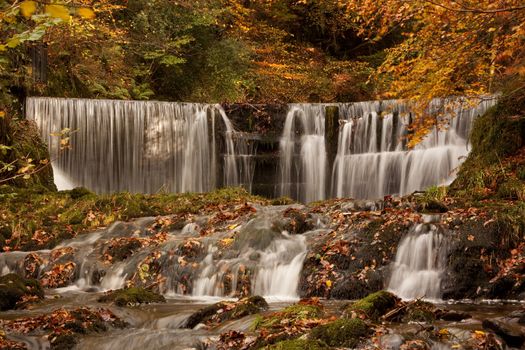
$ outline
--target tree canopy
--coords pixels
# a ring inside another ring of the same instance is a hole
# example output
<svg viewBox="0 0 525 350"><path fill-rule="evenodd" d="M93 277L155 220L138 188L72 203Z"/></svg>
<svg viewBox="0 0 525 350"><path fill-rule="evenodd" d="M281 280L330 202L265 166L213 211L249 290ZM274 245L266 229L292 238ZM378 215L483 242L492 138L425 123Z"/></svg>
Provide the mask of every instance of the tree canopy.
<svg viewBox="0 0 525 350"><path fill-rule="evenodd" d="M85 0L73 2L15 1L0 1L0 30L3 39L0 43L0 78L3 82L2 99L5 104L25 93L78 97L102 97L132 99L156 99L216 102L314 102L351 101L380 98L401 98L419 101L420 106L426 106L432 98L451 96L476 96L501 92L523 96L524 74L525 7L520 0L263 0L259 1L225 0L174 1L168 0ZM37 41L45 47L48 73L46 81L34 82L31 78L30 42Z"/></svg>

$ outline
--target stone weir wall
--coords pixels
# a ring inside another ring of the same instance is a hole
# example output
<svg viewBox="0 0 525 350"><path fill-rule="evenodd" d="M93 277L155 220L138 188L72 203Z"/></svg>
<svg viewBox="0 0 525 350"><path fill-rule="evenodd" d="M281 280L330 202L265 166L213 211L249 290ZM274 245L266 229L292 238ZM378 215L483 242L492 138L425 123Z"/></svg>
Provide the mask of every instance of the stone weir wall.
<svg viewBox="0 0 525 350"><path fill-rule="evenodd" d="M475 106L460 99L437 99L428 108L440 123L449 125L447 129L433 130L412 150L407 149L406 141L412 117L409 104L396 100L321 104L213 104L143 101L99 100L34 97L26 101L26 116L38 125L42 138L47 142L53 162L57 187L62 190L82 186L98 193L108 193L126 191L137 193L178 192L207 192L219 187L243 186L251 193L268 197L288 196L304 203L336 197L348 197L362 199L380 199L387 195L404 195L433 186L451 182L455 177L456 170L469 151L468 140L473 120L495 103L495 99L483 99ZM72 131L70 137L71 150L63 152L59 138L51 136L65 129Z"/></svg>

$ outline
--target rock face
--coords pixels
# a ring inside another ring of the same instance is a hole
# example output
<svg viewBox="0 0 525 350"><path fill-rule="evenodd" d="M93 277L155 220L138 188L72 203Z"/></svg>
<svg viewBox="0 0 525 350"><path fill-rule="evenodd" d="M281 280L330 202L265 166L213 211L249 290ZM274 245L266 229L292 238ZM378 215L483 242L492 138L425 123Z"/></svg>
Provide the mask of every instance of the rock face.
<svg viewBox="0 0 525 350"><path fill-rule="evenodd" d="M492 299L522 299L522 294L525 290L525 279L519 270L524 271L519 264L511 268L517 272L512 274L517 277L509 277L508 271L502 271L500 266L505 259L511 259L511 251L517 247L519 243L512 233L512 229L503 222L492 218L479 217L460 223L454 230L456 234L452 238L447 260L447 268L442 286L443 292L443 299L483 298Z"/></svg>
<svg viewBox="0 0 525 350"><path fill-rule="evenodd" d="M15 308L19 302L23 300L24 297L35 297L41 299L45 296L42 287L36 280L30 279L26 279L15 274L9 274L4 276L0 277L0 310L3 311Z"/></svg>
<svg viewBox="0 0 525 350"><path fill-rule="evenodd" d="M509 347L522 349L525 344L525 328L523 318L525 312L521 311L522 312L516 312L505 317L487 319L483 320L482 325L484 329L492 331L502 339Z"/></svg>

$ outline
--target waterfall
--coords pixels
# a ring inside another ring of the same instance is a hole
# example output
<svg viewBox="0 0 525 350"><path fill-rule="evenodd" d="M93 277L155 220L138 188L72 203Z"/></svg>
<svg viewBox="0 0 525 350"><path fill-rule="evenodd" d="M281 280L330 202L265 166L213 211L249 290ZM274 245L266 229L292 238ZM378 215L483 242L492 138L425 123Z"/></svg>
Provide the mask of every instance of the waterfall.
<svg viewBox="0 0 525 350"><path fill-rule="evenodd" d="M468 138L474 118L483 113L497 101L493 98L484 99L476 105L468 104L462 99L434 99L427 111L443 124L449 123L448 128L434 129L413 149L407 149L406 141L412 116L410 104L395 100L331 104L289 104L279 144L278 168L268 176L269 167L264 164L274 153L256 155L257 144L261 139L260 135L237 131L221 106L216 104L46 98L28 98L26 105L27 118L35 120L43 138L48 143L58 189L67 189L83 186L98 193L126 191L142 193L171 192L206 192L222 186L242 186L251 192L256 168L266 172L257 176L266 182L256 184L255 189L275 187L278 195L292 197L304 203L334 197L350 197L364 199L377 199L387 195L404 195L436 185L448 184L454 179L457 168L469 152ZM325 134L325 109L329 106L337 106L339 110L339 130L330 125L330 138L337 136L337 144ZM70 130L70 151L61 151L60 139L52 135L66 128ZM275 152L272 144L265 152Z"/></svg>
<svg viewBox="0 0 525 350"><path fill-rule="evenodd" d="M474 107L446 99L435 99L429 107L429 112L444 121L450 121L450 126L444 130L433 129L412 151L406 148L406 136L409 132L410 110L408 105L395 100L352 103L340 105L340 111L344 118L344 123L339 132L338 148L332 171L332 195L336 197L348 197L374 199L390 194L405 195L418 190L423 190L433 185L448 184L454 179L456 170L468 153L468 138L474 118L482 114L495 103L495 99L485 99ZM446 107L454 103L458 104L452 114L445 111Z"/></svg>
<svg viewBox="0 0 525 350"><path fill-rule="evenodd" d="M325 116L324 105L318 104L291 104L286 117L283 133L280 142L280 152L281 156L279 169L280 173L280 195L293 197L305 202L309 202L326 198L326 173L327 159L324 134L325 130Z"/></svg>
<svg viewBox="0 0 525 350"><path fill-rule="evenodd" d="M43 98L28 98L26 104L26 116L37 123L43 138L48 144L54 169L58 175L57 184L62 189L83 186L98 193L106 193L124 191L147 193L154 193L161 190L169 192L202 192L209 191L221 185L221 179L216 176L219 164L216 137L216 118L225 124L224 182L231 186L243 184L235 152L233 127L220 105L147 101L131 101ZM60 138L52 135L66 128L71 130L70 151L61 152Z"/></svg>
<svg viewBox="0 0 525 350"><path fill-rule="evenodd" d="M405 238L400 242L394 263L392 269L392 273L388 288L392 292L404 299L414 299L418 298L439 299L441 295L440 289L441 285L441 276L445 269L446 251L446 242L438 223L425 222L425 223L416 224Z"/></svg>

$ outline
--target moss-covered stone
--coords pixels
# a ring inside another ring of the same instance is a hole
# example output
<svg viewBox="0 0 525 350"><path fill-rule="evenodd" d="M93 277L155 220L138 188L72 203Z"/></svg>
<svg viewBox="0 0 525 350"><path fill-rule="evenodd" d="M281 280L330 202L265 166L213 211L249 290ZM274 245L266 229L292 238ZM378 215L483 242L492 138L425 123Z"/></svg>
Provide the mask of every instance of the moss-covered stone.
<svg viewBox="0 0 525 350"><path fill-rule="evenodd" d="M436 320L435 311L436 313L436 308L433 304L423 301L419 300L407 307L404 314L403 319L402 317L403 322L423 322L430 323Z"/></svg>
<svg viewBox="0 0 525 350"><path fill-rule="evenodd" d="M166 302L165 298L161 295L146 289L142 288L134 287L129 288L121 289L112 291L99 298L99 302L113 302L119 306L130 306L138 304L159 303Z"/></svg>
<svg viewBox="0 0 525 350"><path fill-rule="evenodd" d="M186 322L185 328L193 328L201 323L208 323L211 325L217 325L226 320L238 319L249 315L258 313L268 308L268 304L264 298L260 296L251 296L253 297L243 298L236 302L226 302L226 301L213 304L201 309L190 316Z"/></svg>
<svg viewBox="0 0 525 350"><path fill-rule="evenodd" d="M324 313L320 306L315 305L295 304L289 306L278 312L272 314L265 317L261 317L255 320L252 326L253 329L267 328L271 328L276 325L280 324L282 320L288 320L293 323L298 320L317 319L322 317Z"/></svg>
<svg viewBox="0 0 525 350"><path fill-rule="evenodd" d="M327 350L332 348L324 343L318 340L302 339L292 339L278 342L270 346L266 347L266 349L271 350Z"/></svg>
<svg viewBox="0 0 525 350"><path fill-rule="evenodd" d="M369 295L366 297L357 301L353 304L349 306L346 311L348 315L352 313L350 312L355 312L363 314L372 319L376 320L383 315L395 307L399 300L395 295L389 292L383 290Z"/></svg>
<svg viewBox="0 0 525 350"><path fill-rule="evenodd" d="M334 347L348 347L352 348L357 346L362 339L370 334L370 328L365 322L358 318L348 319L343 318L327 324L318 326L311 331L310 336L311 339L321 340L328 345Z"/></svg>
<svg viewBox="0 0 525 350"><path fill-rule="evenodd" d="M464 198L484 199L496 196L501 198L517 199L524 194L520 188L525 187L524 181L522 177L523 157L519 156L525 146L525 119L523 115L524 106L517 104L514 99L502 97L497 105L475 120L471 133L472 151L459 170L457 178L450 187L451 193Z"/></svg>
<svg viewBox="0 0 525 350"><path fill-rule="evenodd" d="M38 281L31 279L26 279L15 274L9 274L4 276L0 277L0 310L3 311L15 308L20 300L21 301L24 296L35 296L39 298L44 298L44 293L42 288Z"/></svg>
<svg viewBox="0 0 525 350"><path fill-rule="evenodd" d="M34 121L26 120L11 120L8 126L7 133L9 137L7 144L9 148L6 153L0 152L0 161L13 164L16 168L11 172L3 173L1 177L8 178L17 176L17 170L27 165L26 160L31 158L31 164L40 170L27 178L17 177L9 182L19 187L28 187L39 188L44 191L49 190L56 191L56 187L54 183L52 169L50 165L46 165L41 162L49 162L49 155L47 146L41 139L39 135L38 129Z"/></svg>

